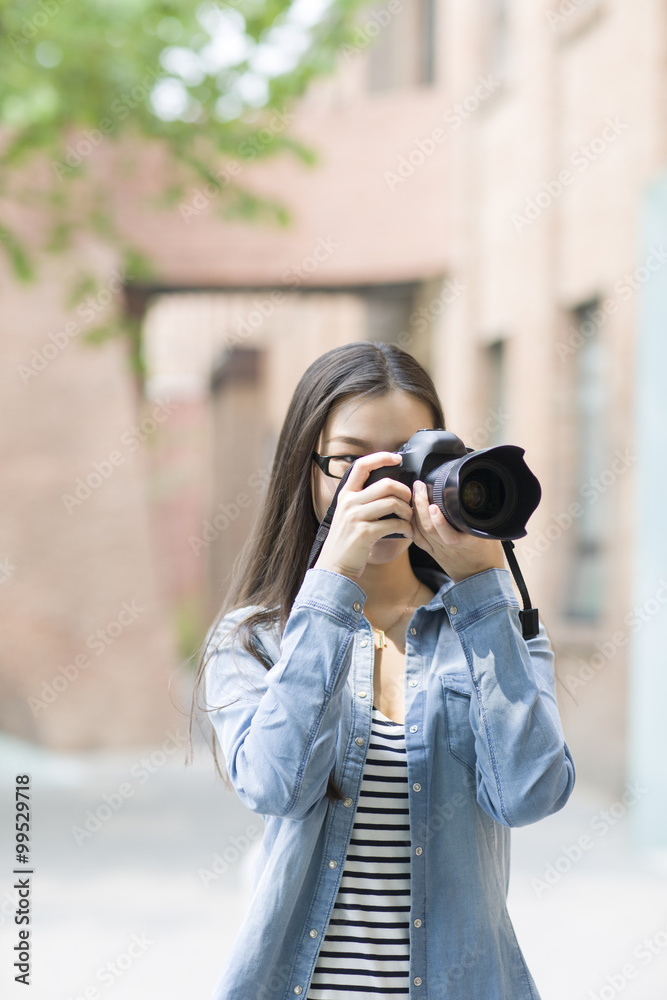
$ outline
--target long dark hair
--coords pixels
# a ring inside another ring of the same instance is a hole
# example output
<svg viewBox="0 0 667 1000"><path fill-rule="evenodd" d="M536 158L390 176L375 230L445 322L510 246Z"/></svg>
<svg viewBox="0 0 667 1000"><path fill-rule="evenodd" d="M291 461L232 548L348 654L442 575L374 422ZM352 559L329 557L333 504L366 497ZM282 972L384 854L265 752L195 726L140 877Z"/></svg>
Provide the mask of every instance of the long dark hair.
<svg viewBox="0 0 667 1000"><path fill-rule="evenodd" d="M278 628L282 635L294 601L307 571L309 555L319 524L313 505L311 485L312 454L329 413L344 397L372 398L395 390L410 394L431 408L435 427L445 427L442 406L431 377L417 360L397 346L379 342L361 341L335 348L318 357L307 369L298 383L284 419L264 497L250 535L234 564L230 585L210 635L228 612L251 605L260 607L234 626L229 634L236 633L242 647L269 669L273 664L253 641L253 632L259 627ZM215 710L198 704L198 692L204 682L207 646L205 642L200 652L192 696L189 736L191 752L193 717L196 709L207 712ZM330 774L326 793L331 802L344 796ZM414 561L429 565L427 554L412 545ZM220 775L214 732L210 732L211 748Z"/></svg>

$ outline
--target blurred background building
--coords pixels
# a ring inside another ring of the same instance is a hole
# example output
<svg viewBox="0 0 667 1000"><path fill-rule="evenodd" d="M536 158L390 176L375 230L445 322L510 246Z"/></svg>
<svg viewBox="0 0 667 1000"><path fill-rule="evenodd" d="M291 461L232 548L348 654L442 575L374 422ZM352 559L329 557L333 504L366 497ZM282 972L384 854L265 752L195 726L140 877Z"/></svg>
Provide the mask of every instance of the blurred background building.
<svg viewBox="0 0 667 1000"><path fill-rule="evenodd" d="M38 285L24 289L3 278L3 423L0 446L6 492L0 548L4 560L0 724L11 734L55 747L129 746L163 736L166 726L186 725L171 700L185 704L190 674L187 664L222 601L231 566L255 514L286 405L306 365L331 347L363 338L397 343L427 365L443 398L448 426L473 447L518 443L543 486L543 500L517 549L529 587L556 646L559 705L580 778L616 796L633 776L646 780L653 842L667 844L658 728L667 593L664 531L650 532L637 500L666 495L649 449L664 448L662 319L667 297L666 131L667 9L656 0L631 5L620 0L391 0L363 9L355 44L344 47L336 74L315 83L301 101L274 122L319 152L314 168L278 158L241 166L243 182L290 205L297 221L287 229L220 221L213 213L216 191L199 185L177 207L146 209L162 168L159 153L147 149L141 179L124 180L108 150L98 152L116 220L156 263L158 280L140 281L92 241L84 250L110 291L92 307L124 310L141 319L145 382L128 376L126 349L118 340L86 348L76 342L86 319L63 310L59 292L68 258L44 268ZM36 224L24 208L18 224Z"/></svg>

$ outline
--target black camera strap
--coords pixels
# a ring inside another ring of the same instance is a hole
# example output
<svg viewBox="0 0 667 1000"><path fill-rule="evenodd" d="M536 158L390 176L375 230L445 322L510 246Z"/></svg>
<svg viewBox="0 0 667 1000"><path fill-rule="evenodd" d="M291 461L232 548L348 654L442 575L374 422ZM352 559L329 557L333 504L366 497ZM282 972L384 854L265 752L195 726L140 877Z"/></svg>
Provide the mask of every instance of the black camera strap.
<svg viewBox="0 0 667 1000"><path fill-rule="evenodd" d="M347 480L354 466L350 465L339 482L333 498L324 517L321 522L311 549L308 562L308 569L312 568L314 563L318 557L327 535L336 509L338 494Z"/></svg>
<svg viewBox="0 0 667 1000"><path fill-rule="evenodd" d="M531 608L531 600L522 574L513 550L515 546L512 540L506 539L501 542L511 571L520 592L525 609L518 611L522 627L522 634L524 639L536 638L539 633L539 619L538 608Z"/></svg>
<svg viewBox="0 0 667 1000"><path fill-rule="evenodd" d="M528 639L536 637L539 633L539 620L538 609L531 607L531 600L522 574L514 552L514 543L510 540L502 540L502 545L512 574L517 584L525 608L519 611L523 638ZM318 557L329 531L336 508L339 493L348 478L353 466L350 466L340 480L333 498L319 527L309 555L308 568L312 568Z"/></svg>

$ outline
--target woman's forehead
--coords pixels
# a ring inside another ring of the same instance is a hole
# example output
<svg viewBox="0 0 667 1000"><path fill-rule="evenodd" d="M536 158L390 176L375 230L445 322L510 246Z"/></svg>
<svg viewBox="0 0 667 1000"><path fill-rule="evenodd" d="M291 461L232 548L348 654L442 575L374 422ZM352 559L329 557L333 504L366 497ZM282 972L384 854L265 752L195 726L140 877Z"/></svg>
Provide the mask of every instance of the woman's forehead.
<svg viewBox="0 0 667 1000"><path fill-rule="evenodd" d="M407 393L395 391L376 397L343 399L329 414L323 429L325 441L364 447L373 446L381 439L386 442L388 437L396 437L395 447L399 447L416 430L433 424L433 416L429 405L416 397ZM382 448L394 446L385 443Z"/></svg>

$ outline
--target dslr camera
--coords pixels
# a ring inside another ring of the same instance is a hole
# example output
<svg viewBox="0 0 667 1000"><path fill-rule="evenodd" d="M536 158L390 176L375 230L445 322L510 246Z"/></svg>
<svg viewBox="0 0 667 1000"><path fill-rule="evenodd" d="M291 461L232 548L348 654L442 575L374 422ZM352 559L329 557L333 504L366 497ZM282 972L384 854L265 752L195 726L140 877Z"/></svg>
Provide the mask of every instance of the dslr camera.
<svg viewBox="0 0 667 1000"><path fill-rule="evenodd" d="M402 457L402 466L393 466L372 470L366 481L366 486L387 477L403 482L411 488L418 478L426 484L429 501L437 505L449 523L458 530L483 538L506 540L521 538L526 535L526 523L542 499L540 483L524 461L524 449L511 445L504 445L478 450L467 448L456 434L443 430L421 429L397 450ZM384 537L401 537L398 532Z"/></svg>

